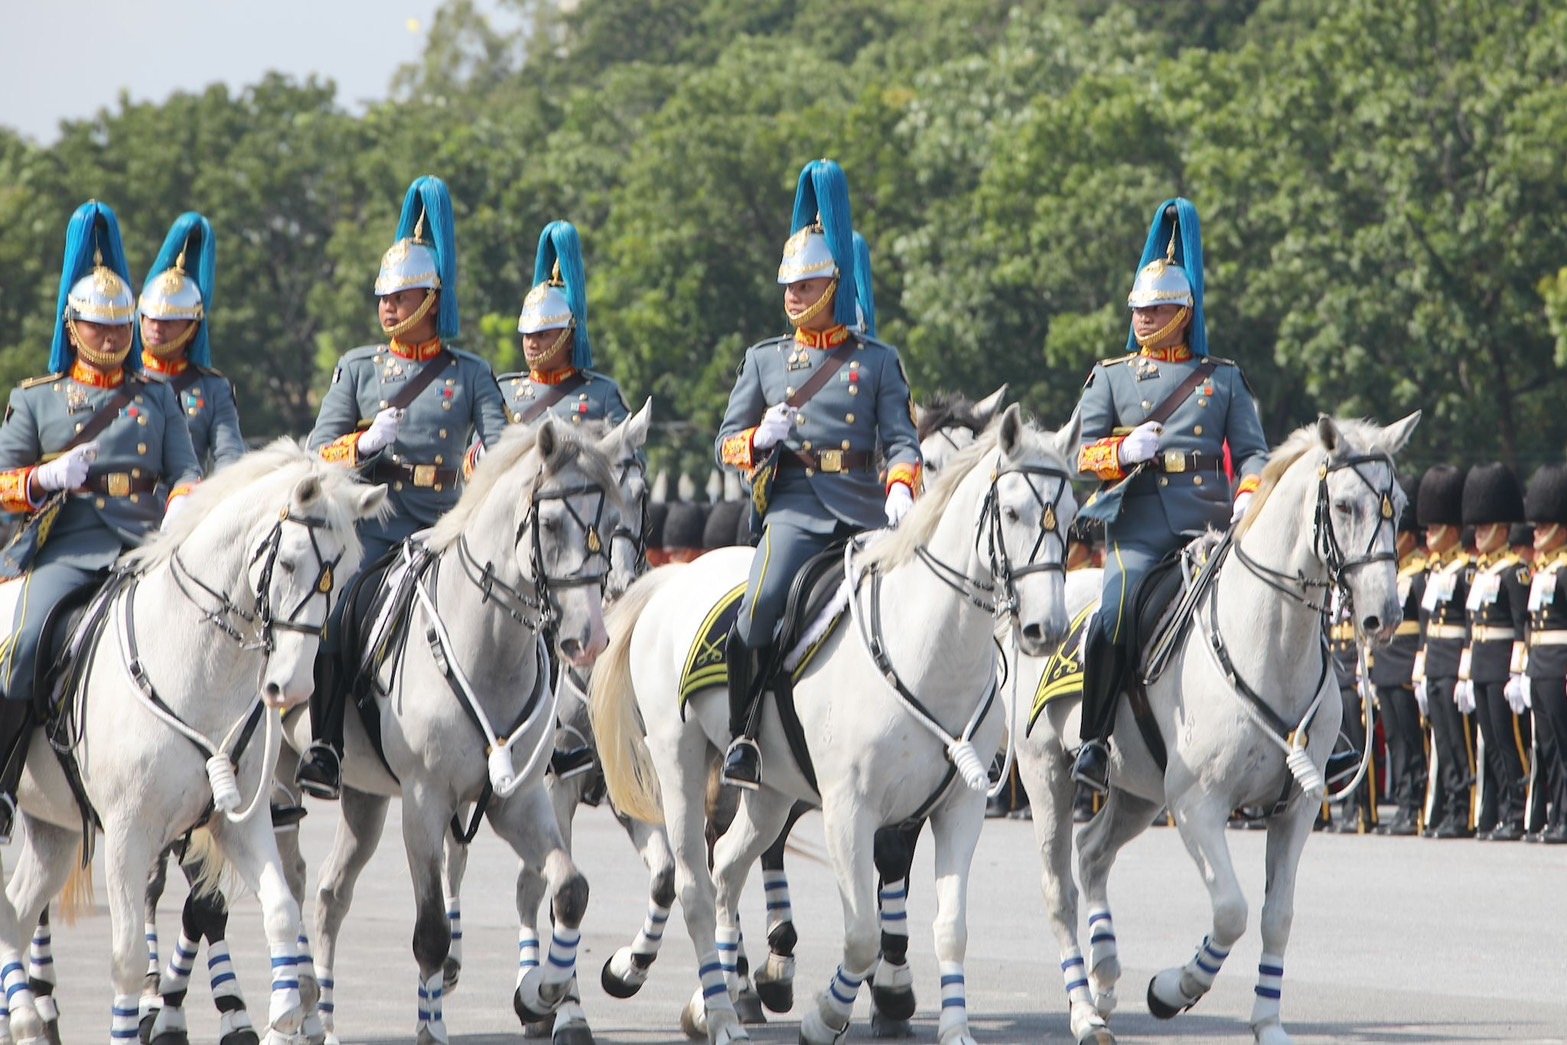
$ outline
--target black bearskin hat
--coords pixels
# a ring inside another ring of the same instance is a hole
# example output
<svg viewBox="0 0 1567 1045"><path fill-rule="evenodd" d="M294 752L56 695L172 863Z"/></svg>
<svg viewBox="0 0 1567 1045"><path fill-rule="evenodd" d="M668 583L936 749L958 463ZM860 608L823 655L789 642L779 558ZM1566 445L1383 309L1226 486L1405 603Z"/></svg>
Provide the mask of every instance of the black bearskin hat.
<svg viewBox="0 0 1567 1045"><path fill-rule="evenodd" d="M669 508L668 504L662 501L649 501L646 506L646 519L645 523L646 533L646 547L650 549L662 549L664 545L664 532Z"/></svg>
<svg viewBox="0 0 1567 1045"><path fill-rule="evenodd" d="M1567 524L1567 464L1546 464L1536 471L1529 481L1525 497L1525 518L1532 523Z"/></svg>
<svg viewBox="0 0 1567 1045"><path fill-rule="evenodd" d="M1476 526L1499 523L1510 524L1524 520L1522 489L1513 470L1501 462L1472 466L1464 482L1462 502L1462 519L1464 524Z"/></svg>
<svg viewBox="0 0 1567 1045"><path fill-rule="evenodd" d="M669 505L663 533L663 547L672 550L702 549L708 505L688 502L677 502Z"/></svg>
<svg viewBox="0 0 1567 1045"><path fill-rule="evenodd" d="M1418 526L1459 525L1463 522L1462 515L1464 475L1457 467L1450 465L1437 465L1427 470L1421 478L1418 489L1416 519Z"/></svg>
<svg viewBox="0 0 1567 1045"><path fill-rule="evenodd" d="M703 547L708 551L733 545L737 528L736 517L749 511L749 502L739 501L722 501L712 504L704 530Z"/></svg>
<svg viewBox="0 0 1567 1045"><path fill-rule="evenodd" d="M1533 546L1534 532L1534 525L1527 523L1519 523L1510 526L1508 542L1509 546L1515 548L1529 548Z"/></svg>

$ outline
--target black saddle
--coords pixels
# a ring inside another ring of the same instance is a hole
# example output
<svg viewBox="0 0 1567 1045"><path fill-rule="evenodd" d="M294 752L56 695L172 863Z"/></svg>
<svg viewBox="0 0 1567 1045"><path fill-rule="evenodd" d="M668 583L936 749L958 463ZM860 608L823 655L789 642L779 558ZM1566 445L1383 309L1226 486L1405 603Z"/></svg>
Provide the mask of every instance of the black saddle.
<svg viewBox="0 0 1567 1045"><path fill-rule="evenodd" d="M45 619L35 660L34 706L38 721L48 721L60 705L79 685L88 653L96 642L114 595L131 579L129 574L104 572L69 594L53 607Z"/></svg>
<svg viewBox="0 0 1567 1045"><path fill-rule="evenodd" d="M1134 654L1131 663L1141 665L1155 636L1159 634L1161 624L1181 592L1183 584L1182 563L1182 548L1169 554L1147 573L1132 594L1133 613L1129 622L1130 627L1126 648Z"/></svg>
<svg viewBox="0 0 1567 1045"><path fill-rule="evenodd" d="M808 561L794 577L789 590L774 646L779 661L803 636L811 625L833 600L845 577L844 550L847 541L836 541Z"/></svg>

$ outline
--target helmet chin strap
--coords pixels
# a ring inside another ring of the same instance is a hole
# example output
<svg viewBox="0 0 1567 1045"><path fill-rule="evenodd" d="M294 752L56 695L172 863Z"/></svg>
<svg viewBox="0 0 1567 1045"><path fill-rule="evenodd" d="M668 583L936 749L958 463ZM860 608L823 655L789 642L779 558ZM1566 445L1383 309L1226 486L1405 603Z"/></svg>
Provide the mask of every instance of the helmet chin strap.
<svg viewBox="0 0 1567 1045"><path fill-rule="evenodd" d="M426 294L420 306L406 319L399 323L390 326L382 325L383 333L389 338L394 339L398 338L416 326L426 317L436 301L436 291L432 289L427 289Z"/></svg>
<svg viewBox="0 0 1567 1045"><path fill-rule="evenodd" d="M173 360L186 348L196 335L201 319L191 322L184 332L169 343L159 345L145 344L144 347L148 353L158 360L165 362Z"/></svg>
<svg viewBox="0 0 1567 1045"><path fill-rule="evenodd" d="M1173 318L1164 326L1149 336L1134 335L1140 348L1146 349L1159 346L1166 338L1179 329L1191 315L1191 308L1183 305Z"/></svg>
<svg viewBox="0 0 1567 1045"><path fill-rule="evenodd" d="M792 326L799 328L812 321L833 302L838 285L838 277L834 276L831 282L816 302L797 313L786 313Z"/></svg>
<svg viewBox="0 0 1567 1045"><path fill-rule="evenodd" d="M134 337L128 338L125 347L120 350L107 352L91 347L81 335L75 323L74 317L67 316L66 321L67 330L79 356L95 367L107 370L121 367L129 354Z"/></svg>
<svg viewBox="0 0 1567 1045"><path fill-rule="evenodd" d="M529 369L537 370L541 364L551 361L563 347L574 328L574 322L561 329L560 334L541 357L538 364L528 360ZM561 369L557 366L551 369Z"/></svg>

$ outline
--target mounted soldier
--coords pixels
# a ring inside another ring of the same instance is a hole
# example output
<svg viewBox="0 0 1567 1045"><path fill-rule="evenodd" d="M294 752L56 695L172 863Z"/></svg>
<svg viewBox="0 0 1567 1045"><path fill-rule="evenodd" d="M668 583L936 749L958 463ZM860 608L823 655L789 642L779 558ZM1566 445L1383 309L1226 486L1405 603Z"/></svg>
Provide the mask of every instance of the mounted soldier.
<svg viewBox="0 0 1567 1045"><path fill-rule="evenodd" d="M385 343L352 349L339 362L307 444L325 459L360 469L373 481L389 485L388 517L359 524L364 550L361 572L371 567L408 536L433 524L459 500L464 452L477 436L475 450L496 444L506 428L506 410L491 367L484 359L449 345L460 334L454 218L447 186L428 174L415 180L406 194L394 244L386 251L374 286ZM317 666L317 688L311 704L313 742L301 758L297 779L302 789L319 798L335 799L340 791L344 701L336 676L338 621L334 620L324 637ZM333 607L336 618L350 602L346 596Z"/></svg>
<svg viewBox="0 0 1567 1045"><path fill-rule="evenodd" d="M1236 363L1209 355L1205 324L1201 234L1197 212L1190 201L1176 197L1157 209L1128 300L1133 316L1125 355L1100 361L1089 374L1079 405L1083 440L1078 462L1080 471L1096 476L1104 486L1084 507L1085 516L1105 521L1107 542L1103 596L1087 641L1081 727L1082 744L1073 769L1074 778L1100 793L1108 790L1109 738L1128 665L1139 653L1125 648L1138 584L1157 563L1209 527L1222 527L1241 518L1256 487L1268 453L1254 394ZM1224 464L1226 443L1240 480L1233 497Z"/></svg>
<svg viewBox="0 0 1567 1045"><path fill-rule="evenodd" d="M116 216L108 206L92 200L77 209L68 226L48 375L24 381L11 395L0 437L0 507L28 517L17 542L6 550L8 572L20 569L23 586L13 632L0 649L0 687L6 700L0 738L8 758L0 782L0 837L8 839L14 814L14 796L27 739L23 727L40 673L38 645L57 608L97 586L122 552L139 544L201 477L183 413L170 388L143 376L127 265ZM157 491L169 489L167 501Z"/></svg>
<svg viewBox="0 0 1567 1045"><path fill-rule="evenodd" d="M856 328L864 312L858 293L847 181L839 164L826 159L807 163L799 178L792 223L777 276L793 334L766 339L747 349L715 443L719 465L738 469L749 478L762 534L735 625L727 644L732 742L724 759L723 780L741 787L756 788L761 780L761 754L754 740L756 711L777 651L773 645L791 583L807 561L831 545L864 530L898 523L911 507L920 482L921 463L907 380L897 350ZM878 446L885 456L885 483L878 478Z"/></svg>

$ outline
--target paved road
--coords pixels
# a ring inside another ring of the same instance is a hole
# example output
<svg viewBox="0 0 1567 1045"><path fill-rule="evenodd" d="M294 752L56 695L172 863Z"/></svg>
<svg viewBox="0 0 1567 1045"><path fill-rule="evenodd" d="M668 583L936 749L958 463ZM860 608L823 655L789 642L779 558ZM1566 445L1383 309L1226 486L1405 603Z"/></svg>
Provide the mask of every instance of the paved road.
<svg viewBox="0 0 1567 1045"><path fill-rule="evenodd" d="M1567 848L1316 835L1307 847L1285 986L1284 1015L1298 1042L1400 1042L1567 1041ZM1252 908L1251 931L1237 945L1213 992L1193 1011L1168 1024L1151 1019L1141 1001L1152 972L1188 959L1209 923L1206 893L1174 830L1157 828L1129 847L1111 882L1124 965L1123 1008L1112 1021L1122 1040L1245 1041L1259 941L1254 927L1263 889L1262 832L1230 833ZM1046 932L1038 888L1039 866L1030 823L992 820L981 839L972 890L968 979L974 1031L980 1042L1069 1042L1056 947ZM678 1041L677 1012L695 984L693 959L677 910L652 980L634 1000L617 1002L600 992L597 973L604 960L633 934L645 908L645 877L608 812L589 809L578 820L579 860L593 887L581 958L586 1005L600 1042L644 1043ZM361 883L337 964L339 1029L346 1044L408 1041L415 1008L411 894L395 823ZM509 1000L515 971L514 862L493 837L481 836L475 847L465 894L466 969L445 1010L452 1041L468 1045L520 1042ZM790 865L801 936L796 1012L754 1033L760 1042L794 1042L801 1008L832 974L841 944L840 912L831 875L822 860L820 820L812 815L796 833L804 850ZM108 1021L108 920L101 905L96 915L55 931L68 1042L105 1041ZM911 907L912 956L921 1003L916 1040L935 1041L936 976L930 941L931 873L928 849L917 858ZM241 977L254 1008L265 1012L265 955L255 901L240 899L231 927ZM334 809L318 804L302 826L307 854L319 861L330 844ZM194 1042L214 1042L217 1026L203 984L193 983L190 1006ZM743 915L752 930L761 923L760 885L754 881ZM177 927L178 889L172 887L160 917L166 933ZM867 998L862 992L851 1040L867 1040Z"/></svg>

